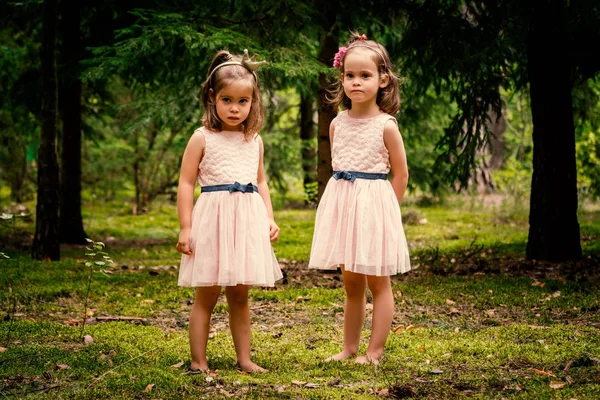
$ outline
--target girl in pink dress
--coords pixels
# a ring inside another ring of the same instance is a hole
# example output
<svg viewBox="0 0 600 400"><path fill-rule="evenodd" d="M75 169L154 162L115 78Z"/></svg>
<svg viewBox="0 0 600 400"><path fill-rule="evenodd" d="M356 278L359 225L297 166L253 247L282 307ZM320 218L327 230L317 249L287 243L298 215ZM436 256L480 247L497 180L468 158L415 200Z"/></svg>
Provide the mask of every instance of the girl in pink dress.
<svg viewBox="0 0 600 400"><path fill-rule="evenodd" d="M360 338L365 316L366 288L371 290L373 297L372 333L366 353L354 359L359 363L378 363L381 359L394 314L394 300L389 276L410 271L409 253L403 229L399 204L403 198L408 180L407 162L403 142L394 115L399 112L400 105L398 77L394 74L388 53L383 46L356 33L336 55L333 66L341 71L340 81L334 92L333 104L345 108L330 124L333 174L329 181L318 206L309 268L342 270L346 295L344 318L344 350L326 360L340 360L355 356L358 352ZM386 178L391 169L392 175L391 182Z"/></svg>
<svg viewBox="0 0 600 400"><path fill-rule="evenodd" d="M253 71L263 63L249 58L246 51L242 58L221 50L214 58L210 66L208 76L202 87L202 99L204 107L203 127L195 131L189 141L182 159L177 203L181 230L176 248L182 254L178 285L196 287L196 295L189 322L191 355L191 371L209 371L206 351L211 315L223 285L229 306L229 321L239 366L242 370L250 372L266 372L250 359L250 327L248 292L250 285L271 286L283 276L270 243L278 239L279 229L274 220L269 190L265 177L263 163L263 143L258 133L263 123L263 110L257 74ZM193 202L196 179L202 188L202 192L194 207Z"/></svg>

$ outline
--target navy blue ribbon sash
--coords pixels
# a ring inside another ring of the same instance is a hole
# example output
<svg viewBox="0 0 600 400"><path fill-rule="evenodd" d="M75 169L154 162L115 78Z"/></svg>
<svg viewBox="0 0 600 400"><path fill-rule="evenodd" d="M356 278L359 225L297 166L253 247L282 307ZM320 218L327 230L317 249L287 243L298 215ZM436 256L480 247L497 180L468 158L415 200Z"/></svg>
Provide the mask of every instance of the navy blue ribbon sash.
<svg viewBox="0 0 600 400"><path fill-rule="evenodd" d="M258 192L258 187L251 183L245 184L241 184L237 181L232 184L213 185L207 186L201 186L201 192L229 191L231 193L236 192L249 193Z"/></svg>
<svg viewBox="0 0 600 400"><path fill-rule="evenodd" d="M383 179L383 180L387 179L387 174L383 173L368 173L353 171L333 171L333 178L336 180L342 179L347 180L353 183L357 178L362 179L367 179L372 180Z"/></svg>

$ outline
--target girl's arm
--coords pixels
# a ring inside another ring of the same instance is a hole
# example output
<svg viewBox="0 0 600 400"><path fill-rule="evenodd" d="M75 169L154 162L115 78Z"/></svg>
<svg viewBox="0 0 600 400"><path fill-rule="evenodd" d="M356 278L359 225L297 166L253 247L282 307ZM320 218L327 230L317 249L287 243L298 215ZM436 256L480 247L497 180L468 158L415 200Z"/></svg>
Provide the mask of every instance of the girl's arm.
<svg viewBox="0 0 600 400"><path fill-rule="evenodd" d="M189 140L183 156L177 194L177 206L180 225L180 234L176 247L179 252L184 254L191 255L192 251L190 245L190 237L195 184L198 174L198 167L204 153L205 145L205 138L201 131L196 131Z"/></svg>
<svg viewBox="0 0 600 400"><path fill-rule="evenodd" d="M263 164L264 149L262 140L260 136L256 137L259 142L260 154L257 178L258 191L264 202L267 212L269 219L270 232L269 233L271 242L277 241L279 237L279 233L280 229L275 222L273 212L272 205L270 197L270 193L266 179L264 171L264 162Z"/></svg>
<svg viewBox="0 0 600 400"><path fill-rule="evenodd" d="M332 120L332 123L331 121L329 129L330 147L330 155L333 155L333 145L335 126Z"/></svg>
<svg viewBox="0 0 600 400"><path fill-rule="evenodd" d="M386 147L389 153L390 162L392 174L392 178L391 183L399 203L402 202L407 185L409 176L405 151L403 141L401 135L395 122L391 120L385 124L383 139Z"/></svg>

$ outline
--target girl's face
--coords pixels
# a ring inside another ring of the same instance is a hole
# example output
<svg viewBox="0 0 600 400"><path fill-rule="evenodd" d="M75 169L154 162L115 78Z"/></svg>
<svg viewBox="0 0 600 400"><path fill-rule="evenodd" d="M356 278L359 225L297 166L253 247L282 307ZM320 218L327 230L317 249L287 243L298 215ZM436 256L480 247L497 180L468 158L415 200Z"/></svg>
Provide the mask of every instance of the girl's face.
<svg viewBox="0 0 600 400"><path fill-rule="evenodd" d="M344 72L342 76L342 80L344 91L353 103L362 103L371 101L375 101L379 88L384 88L387 84L387 76L381 77L378 71L378 67L372 57L372 52L368 49L362 49L358 48L350 50L344 58Z"/></svg>
<svg viewBox="0 0 600 400"><path fill-rule="evenodd" d="M210 96L214 98L217 114L222 123L222 131L243 131L242 123L246 120L250 112L252 104L253 86L251 82L242 79L234 81L224 87L215 95L211 88Z"/></svg>

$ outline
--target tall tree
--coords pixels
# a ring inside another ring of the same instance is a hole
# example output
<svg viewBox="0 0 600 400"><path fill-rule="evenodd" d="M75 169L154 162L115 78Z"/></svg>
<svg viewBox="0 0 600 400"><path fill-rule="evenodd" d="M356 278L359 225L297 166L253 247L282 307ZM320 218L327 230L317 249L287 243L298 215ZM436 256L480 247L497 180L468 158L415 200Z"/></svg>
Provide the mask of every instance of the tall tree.
<svg viewBox="0 0 600 400"><path fill-rule="evenodd" d="M86 234L84 230L81 212L81 180L82 110L82 85L79 66L82 50L81 14L83 5L77 0L63 0L61 4L62 12L62 42L60 54L62 63L60 102L62 106L62 117L63 121L61 155L60 214L60 240L64 243L75 243L82 244L86 243Z"/></svg>
<svg viewBox="0 0 600 400"><path fill-rule="evenodd" d="M568 23L566 16L569 10L566 1L547 1L545 2L532 2L528 10L529 30L527 41L527 55L533 125L533 173L531 190L529 223L530 227L527 248L527 258L559 261L580 258L582 253L580 241L579 224L577 218L577 177L575 155L575 133L572 94L573 85L572 72L573 68L572 59L569 54L569 40L567 35Z"/></svg>
<svg viewBox="0 0 600 400"><path fill-rule="evenodd" d="M411 78L419 82L422 92L432 88L449 93L457 105L457 111L440 144L446 151L440 163L452 163L453 176L465 182L476 163L477 149L485 145L486 138L479 134L491 107L495 113L500 113L502 103L497 88L530 89L534 127L534 172L532 182L530 214L530 231L526 257L556 261L581 258L581 249L576 211L577 207L572 91L574 82L587 79L600 72L600 56L582 44L600 40L600 5L594 1L544 0L532 3L515 0L491 1L416 1L404 2L405 24L401 46Z"/></svg>
<svg viewBox="0 0 600 400"><path fill-rule="evenodd" d="M38 188L36 212L36 227L32 250L32 257L41 260L60 260L59 231L59 175L56 151L57 114L57 98L58 94L56 64L57 0L45 0L43 10L41 59L42 71L42 85L41 96L42 100L41 115L42 125L39 151L38 156Z"/></svg>
<svg viewBox="0 0 600 400"><path fill-rule="evenodd" d="M318 163L317 167L318 193L318 199L321 199L327 183L332 174L331 157L331 152L329 130L330 124L337 114L337 110L327 101L328 90L331 85L328 72L320 72L319 77L318 102ZM318 56L318 60L324 64L329 65L338 49L339 37L339 27L337 19L337 14L339 7L339 2L324 2L323 18L320 29L320 47Z"/></svg>
<svg viewBox="0 0 600 400"><path fill-rule="evenodd" d="M314 182L317 182L316 175L316 153L314 145L315 132L313 119L314 117L314 101L312 93L302 93L300 101L300 132L302 160L303 180L303 184L308 202L313 203L316 199L316 195L312 186Z"/></svg>

